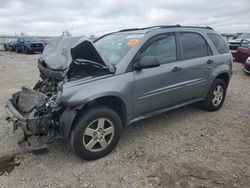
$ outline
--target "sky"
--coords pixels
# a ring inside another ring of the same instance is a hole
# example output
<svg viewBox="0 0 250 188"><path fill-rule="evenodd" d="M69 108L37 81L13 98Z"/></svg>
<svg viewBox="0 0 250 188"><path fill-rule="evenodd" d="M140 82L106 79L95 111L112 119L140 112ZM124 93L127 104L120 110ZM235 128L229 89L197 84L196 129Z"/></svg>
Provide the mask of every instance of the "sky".
<svg viewBox="0 0 250 188"><path fill-rule="evenodd" d="M108 32L115 31L126 28L145 27L155 25L171 25L175 24L201 26L212 26L216 31L229 33L236 32L250 32L250 0L101 0L13 0L0 0L0 35L12 35L23 32L29 35L44 36L52 36L61 35L63 30L70 30L73 35L92 35L99 36Z"/></svg>

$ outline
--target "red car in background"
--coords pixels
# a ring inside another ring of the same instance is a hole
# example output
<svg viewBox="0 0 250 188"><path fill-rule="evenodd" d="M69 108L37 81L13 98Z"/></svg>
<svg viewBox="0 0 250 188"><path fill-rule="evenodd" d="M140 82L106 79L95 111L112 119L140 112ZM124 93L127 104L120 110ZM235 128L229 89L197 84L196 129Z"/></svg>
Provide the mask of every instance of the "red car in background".
<svg viewBox="0 0 250 188"><path fill-rule="evenodd" d="M245 64L244 65L244 69L243 67L244 72L248 73L249 75L250 73L250 39L242 39L240 44L238 48L235 56L235 61L241 63Z"/></svg>
<svg viewBox="0 0 250 188"><path fill-rule="evenodd" d="M242 39L235 55L235 61L241 63L245 63L247 59L250 55L250 39Z"/></svg>
<svg viewBox="0 0 250 188"><path fill-rule="evenodd" d="M240 44L235 55L235 61L241 63L245 63L247 59L250 55L250 39L242 39Z"/></svg>
<svg viewBox="0 0 250 188"><path fill-rule="evenodd" d="M244 72L250 75L250 58L249 56L245 63L244 68L243 67Z"/></svg>

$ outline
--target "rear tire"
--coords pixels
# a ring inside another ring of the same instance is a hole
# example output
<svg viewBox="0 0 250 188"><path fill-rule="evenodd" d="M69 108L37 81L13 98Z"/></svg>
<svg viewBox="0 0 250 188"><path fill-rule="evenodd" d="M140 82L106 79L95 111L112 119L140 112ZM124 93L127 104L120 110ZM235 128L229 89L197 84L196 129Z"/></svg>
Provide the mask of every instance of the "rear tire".
<svg viewBox="0 0 250 188"><path fill-rule="evenodd" d="M208 93L204 102L203 103L203 107L205 110L212 111L216 111L220 109L224 102L226 94L226 89L227 89L226 85L224 81L220 79L216 79L213 83Z"/></svg>
<svg viewBox="0 0 250 188"><path fill-rule="evenodd" d="M103 157L108 154L114 149L118 142L120 138L122 130L122 125L121 120L119 116L116 112L109 108L105 106L101 106L97 105L99 106L94 106L86 110L81 114L77 117L77 121L71 133L71 145L76 155L86 160L95 160Z"/></svg>

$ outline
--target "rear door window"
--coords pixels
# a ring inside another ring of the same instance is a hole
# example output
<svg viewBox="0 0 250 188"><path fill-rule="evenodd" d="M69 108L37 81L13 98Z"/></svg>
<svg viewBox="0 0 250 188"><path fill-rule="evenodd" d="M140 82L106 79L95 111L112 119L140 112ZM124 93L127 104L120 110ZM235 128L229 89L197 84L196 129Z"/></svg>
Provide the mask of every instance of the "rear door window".
<svg viewBox="0 0 250 188"><path fill-rule="evenodd" d="M210 34L207 34L210 40L211 40L218 52L220 54L228 53L229 51L229 50L224 40L218 35L213 33L208 33Z"/></svg>
<svg viewBox="0 0 250 188"><path fill-rule="evenodd" d="M182 59L185 59L183 60L198 58L208 56L212 54L211 50L205 39L199 34L195 33L188 33L182 32L184 33L180 33L180 39L182 47Z"/></svg>

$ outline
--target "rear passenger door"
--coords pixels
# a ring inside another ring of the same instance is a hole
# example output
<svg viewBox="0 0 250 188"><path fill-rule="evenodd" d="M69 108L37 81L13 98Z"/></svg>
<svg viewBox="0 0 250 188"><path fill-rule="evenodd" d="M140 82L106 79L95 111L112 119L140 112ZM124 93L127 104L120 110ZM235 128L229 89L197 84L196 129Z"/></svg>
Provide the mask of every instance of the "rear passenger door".
<svg viewBox="0 0 250 188"><path fill-rule="evenodd" d="M200 99L205 97L207 92L209 88L209 78L212 73L214 60L212 54L210 47L205 39L201 34L193 32L179 32L178 36L181 48L182 71L182 75L183 83L185 83L185 87L183 89L184 101L181 102L196 100Z"/></svg>

